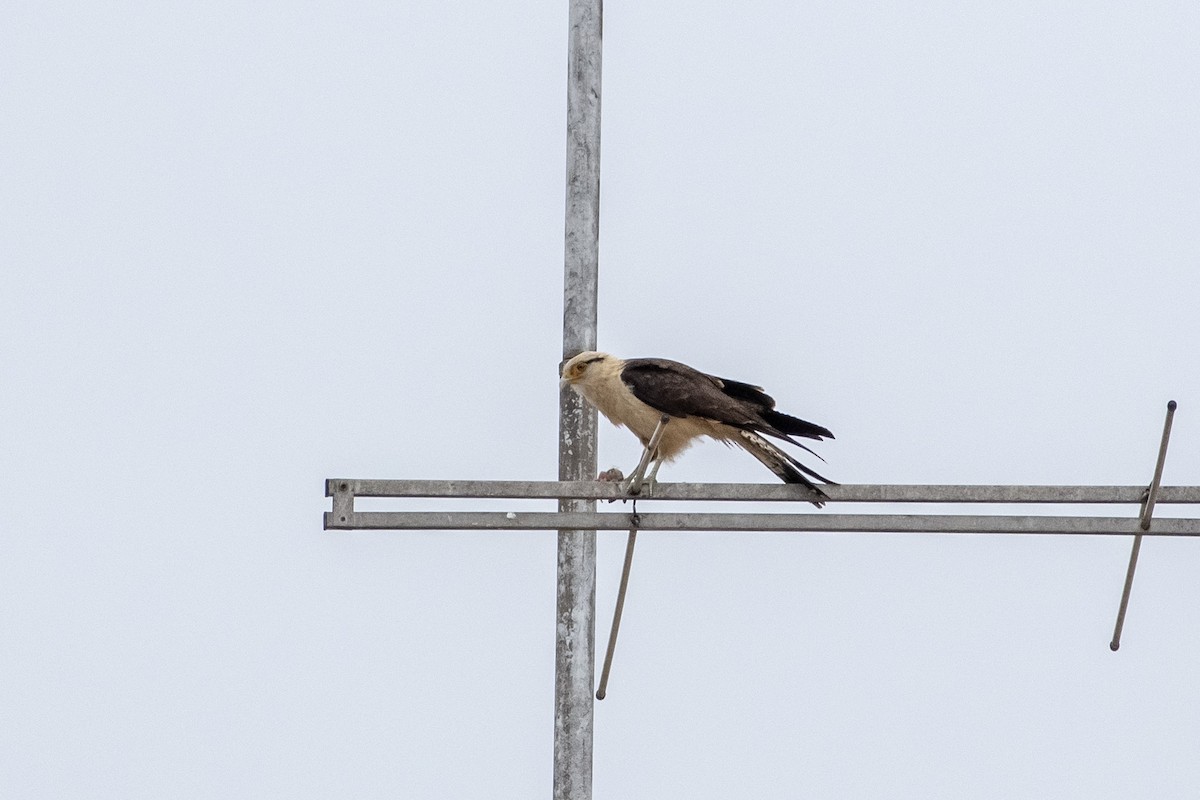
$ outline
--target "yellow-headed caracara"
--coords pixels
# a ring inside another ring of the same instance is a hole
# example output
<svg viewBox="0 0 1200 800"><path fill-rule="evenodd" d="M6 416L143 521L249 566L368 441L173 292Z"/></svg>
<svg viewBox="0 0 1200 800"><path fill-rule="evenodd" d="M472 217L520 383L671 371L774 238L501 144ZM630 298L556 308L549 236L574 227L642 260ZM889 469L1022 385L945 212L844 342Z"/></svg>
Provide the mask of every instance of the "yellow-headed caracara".
<svg viewBox="0 0 1200 800"><path fill-rule="evenodd" d="M785 482L803 484L820 497L827 497L806 475L828 484L834 484L765 438L762 434L783 440L816 454L793 437L821 440L834 437L828 429L775 410L775 401L758 386L708 375L677 361L652 358L624 360L602 352L587 351L570 358L561 369L562 384L571 386L615 425L628 427L646 447L663 417L669 418L653 457L655 465L648 479L651 483L661 462L673 460L703 435L746 450ZM824 502L812 501L819 508Z"/></svg>

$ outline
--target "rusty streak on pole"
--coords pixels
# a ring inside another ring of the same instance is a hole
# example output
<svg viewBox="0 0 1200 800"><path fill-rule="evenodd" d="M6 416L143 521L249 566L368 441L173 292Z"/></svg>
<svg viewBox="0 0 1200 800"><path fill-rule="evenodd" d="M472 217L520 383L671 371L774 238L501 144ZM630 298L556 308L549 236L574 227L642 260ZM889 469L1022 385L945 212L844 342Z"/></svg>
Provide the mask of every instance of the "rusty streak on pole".
<svg viewBox="0 0 1200 800"><path fill-rule="evenodd" d="M563 345L564 360L582 351L596 348L600 153L601 35L602 0L570 0L569 15ZM554 727L553 797L557 800L590 800L592 793L594 682L596 532L592 530L560 530L558 534ZM562 482L596 479L596 413L573 391L565 387L560 393L559 478ZM559 501L559 512L595 510L595 500L567 499Z"/></svg>

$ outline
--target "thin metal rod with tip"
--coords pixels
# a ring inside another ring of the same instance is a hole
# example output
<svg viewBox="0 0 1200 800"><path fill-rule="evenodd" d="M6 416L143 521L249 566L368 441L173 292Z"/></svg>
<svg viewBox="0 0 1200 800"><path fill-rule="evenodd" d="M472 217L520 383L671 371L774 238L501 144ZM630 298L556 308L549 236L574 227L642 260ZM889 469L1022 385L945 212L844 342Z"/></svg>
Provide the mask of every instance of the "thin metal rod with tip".
<svg viewBox="0 0 1200 800"><path fill-rule="evenodd" d="M1140 518L1140 527L1144 532L1150 529L1151 520L1160 487L1174 414L1177 407L1176 400L1168 401L1165 422L1153 479L1146 493L1146 498ZM1137 533L1134 538L1113 636L1109 648L1115 652L1119 647L1135 572L1143 536Z"/></svg>
<svg viewBox="0 0 1200 800"><path fill-rule="evenodd" d="M637 533L637 528L631 528L628 535L623 566L606 654L602 669L599 686L595 695L598 700L603 700L606 695L609 677L623 610L632 562Z"/></svg>
<svg viewBox="0 0 1200 800"><path fill-rule="evenodd" d="M630 527L608 644L596 695L597 701L605 698L626 595L638 529L636 525L638 518L635 499L634 512L631 517L634 524ZM664 414L660 420L650 440L647 444L630 486L630 493L636 495L641 491L642 477L652 455L656 450L670 418Z"/></svg>

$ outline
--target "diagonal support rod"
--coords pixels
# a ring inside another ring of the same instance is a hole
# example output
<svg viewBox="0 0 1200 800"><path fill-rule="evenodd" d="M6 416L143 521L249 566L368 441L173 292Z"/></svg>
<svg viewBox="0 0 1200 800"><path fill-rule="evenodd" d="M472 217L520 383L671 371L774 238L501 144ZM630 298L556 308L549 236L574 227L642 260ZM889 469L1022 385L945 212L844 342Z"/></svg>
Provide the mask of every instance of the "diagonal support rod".
<svg viewBox="0 0 1200 800"><path fill-rule="evenodd" d="M1149 531L1155 505L1158 498L1173 419L1178 404L1172 399L1168 404L1160 448L1152 481L1147 490L1138 527L1143 531ZM1143 537L1140 532L1134 538L1122 594L1110 649L1116 653L1119 648L1131 590Z"/></svg>
<svg viewBox="0 0 1200 800"><path fill-rule="evenodd" d="M622 615L636 541L638 531L636 527L632 527L629 532L622 571L607 649L602 669L599 686L595 694L597 700L603 700L606 696L609 677Z"/></svg>
<svg viewBox="0 0 1200 800"><path fill-rule="evenodd" d="M629 491L634 497L634 503L624 559L607 649L602 669L599 686L595 695L597 700L603 700L606 696L609 677L622 615L631 569L639 522L639 517L636 511L636 496L641 492L644 473L651 459L655 454L670 419L667 415L663 415L645 448L643 455L630 481Z"/></svg>

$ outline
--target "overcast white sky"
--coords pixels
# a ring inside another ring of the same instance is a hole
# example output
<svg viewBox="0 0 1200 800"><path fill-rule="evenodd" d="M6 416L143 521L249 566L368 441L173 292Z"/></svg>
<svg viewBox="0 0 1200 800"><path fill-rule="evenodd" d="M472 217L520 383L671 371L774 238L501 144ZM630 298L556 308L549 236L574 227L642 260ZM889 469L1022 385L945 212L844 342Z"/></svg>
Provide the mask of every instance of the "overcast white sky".
<svg viewBox="0 0 1200 800"><path fill-rule="evenodd" d="M521 798L550 796L555 556L554 534L322 532L325 477L553 479L560 347L567 18L565 3L5 3L0 12L0 245L4 306L0 319L0 796L15 798ZM826 473L844 483L1148 483L1168 398L1180 401L1165 482L1200 484L1200 54L1196 3L751 3L607 3L605 21L600 346L623 356L667 356L769 388L784 409L833 428ZM596 706L595 794L599 798L1194 798L1200 790L1200 541L1146 541L1120 654L1107 649L1130 542L1096 538L649 534L641 538L609 699ZM661 474L669 480L771 481L758 462L710 442ZM601 534L598 600L602 632L610 612L625 538ZM602 427L601 466L630 467L639 454L632 436Z"/></svg>

